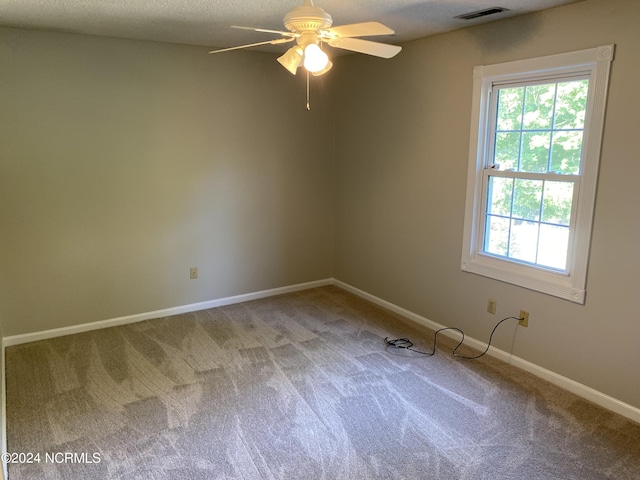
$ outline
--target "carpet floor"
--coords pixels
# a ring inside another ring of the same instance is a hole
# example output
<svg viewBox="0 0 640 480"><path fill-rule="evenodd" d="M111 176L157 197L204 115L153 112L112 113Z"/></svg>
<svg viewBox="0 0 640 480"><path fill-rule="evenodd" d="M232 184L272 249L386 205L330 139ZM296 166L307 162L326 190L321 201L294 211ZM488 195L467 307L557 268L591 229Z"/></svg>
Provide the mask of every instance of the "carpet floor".
<svg viewBox="0 0 640 480"><path fill-rule="evenodd" d="M426 330L409 325L400 317L336 287L330 286L228 306L9 347L6 351L7 425L8 452L25 454L9 465L9 479L158 479L306 479L545 479L640 479L640 426L492 357L468 361L451 357L451 342L443 339L435 356L422 357L403 350L385 349L384 337L410 336L420 346L430 349L431 339Z"/></svg>

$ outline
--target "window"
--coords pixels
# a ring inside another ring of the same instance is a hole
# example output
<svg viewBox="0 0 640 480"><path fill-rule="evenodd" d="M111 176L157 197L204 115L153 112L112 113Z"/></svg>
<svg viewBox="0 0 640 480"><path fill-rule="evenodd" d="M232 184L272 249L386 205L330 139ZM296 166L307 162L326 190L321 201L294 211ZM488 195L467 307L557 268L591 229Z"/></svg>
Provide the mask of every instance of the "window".
<svg viewBox="0 0 640 480"><path fill-rule="evenodd" d="M588 255L610 64L613 58L613 45L575 52L475 68L469 166L462 261L462 269L584 304Z"/></svg>

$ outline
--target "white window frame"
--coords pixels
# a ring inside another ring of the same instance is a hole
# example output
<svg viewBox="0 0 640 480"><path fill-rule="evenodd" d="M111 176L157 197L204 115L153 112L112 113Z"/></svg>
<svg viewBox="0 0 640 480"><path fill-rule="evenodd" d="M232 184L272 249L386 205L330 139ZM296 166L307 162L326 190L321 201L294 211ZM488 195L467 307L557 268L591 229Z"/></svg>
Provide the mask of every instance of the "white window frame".
<svg viewBox="0 0 640 480"><path fill-rule="evenodd" d="M590 49L518 61L475 67L473 73L473 89L469 160L461 267L463 271L478 274L572 301L581 304L585 303L587 268L594 209L610 68L614 52L614 44ZM490 111L494 86L512 83L554 81L560 77L583 75L590 80L584 129L580 176L575 180L566 271L561 272L490 255L483 253L483 230L486 199L486 170L491 168L492 158L490 133L495 129L489 122L495 118Z"/></svg>

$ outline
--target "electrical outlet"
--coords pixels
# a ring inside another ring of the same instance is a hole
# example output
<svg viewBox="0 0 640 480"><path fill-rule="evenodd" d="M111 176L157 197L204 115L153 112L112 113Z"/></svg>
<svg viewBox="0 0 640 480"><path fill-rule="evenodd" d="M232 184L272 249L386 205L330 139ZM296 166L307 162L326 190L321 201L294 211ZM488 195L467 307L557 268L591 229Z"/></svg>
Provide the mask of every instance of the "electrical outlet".
<svg viewBox="0 0 640 480"><path fill-rule="evenodd" d="M193 267L191 268L190 269L190 279L197 279L198 277L198 268L194 267Z"/></svg>
<svg viewBox="0 0 640 480"><path fill-rule="evenodd" d="M519 324L524 327L528 327L529 313L529 312L522 310L520 310L519 318L520 318Z"/></svg>
<svg viewBox="0 0 640 480"><path fill-rule="evenodd" d="M495 314L496 312L497 305L497 301L494 299L489 299L487 305L487 312L491 314Z"/></svg>

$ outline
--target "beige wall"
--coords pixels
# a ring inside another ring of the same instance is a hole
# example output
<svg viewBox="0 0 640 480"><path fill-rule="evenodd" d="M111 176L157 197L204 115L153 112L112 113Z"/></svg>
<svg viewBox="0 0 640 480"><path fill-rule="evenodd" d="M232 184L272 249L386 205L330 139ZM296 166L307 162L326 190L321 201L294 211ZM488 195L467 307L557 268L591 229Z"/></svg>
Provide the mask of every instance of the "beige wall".
<svg viewBox="0 0 640 480"><path fill-rule="evenodd" d="M636 0L588 0L581 3L433 37L406 44L401 54L388 62L363 56L348 57L334 68L338 89L336 99L336 224L335 277L441 324L460 326L471 337L486 341L495 322L522 309L530 312L529 329L503 326L495 336L496 347L640 408L640 318L637 314L640 291L640 188L640 150L637 146L640 68L640 3ZM616 52L612 70L587 287L587 300L583 306L461 271L460 266L468 154L473 66L490 64L594 47L615 42ZM485 313L488 297L498 299L498 315Z"/></svg>
<svg viewBox="0 0 640 480"><path fill-rule="evenodd" d="M275 62L275 56L249 52L212 56L202 48L0 28L0 311L7 336L107 319L331 277L332 273L333 173L323 88L315 89L313 111L305 111L304 79L291 76ZM199 267L199 280L189 280L189 267Z"/></svg>

